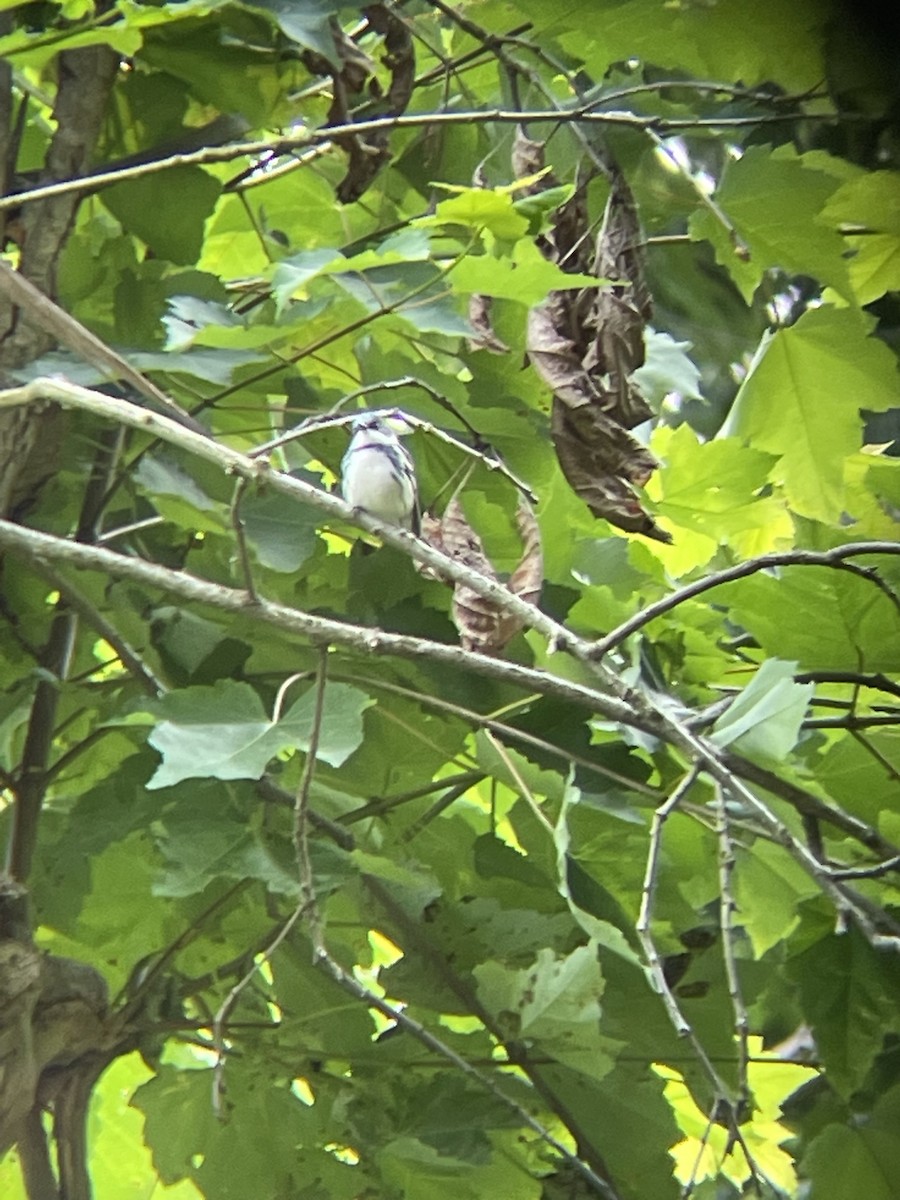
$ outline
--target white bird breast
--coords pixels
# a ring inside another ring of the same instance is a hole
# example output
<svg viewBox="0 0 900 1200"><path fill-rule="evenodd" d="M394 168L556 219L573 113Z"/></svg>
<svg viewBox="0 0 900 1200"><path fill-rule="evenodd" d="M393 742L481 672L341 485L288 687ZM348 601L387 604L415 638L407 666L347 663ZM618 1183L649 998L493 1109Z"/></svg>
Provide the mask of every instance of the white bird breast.
<svg viewBox="0 0 900 1200"><path fill-rule="evenodd" d="M388 523L412 527L416 496L412 465L405 450L391 432L363 428L354 435L342 464L342 494L350 505Z"/></svg>

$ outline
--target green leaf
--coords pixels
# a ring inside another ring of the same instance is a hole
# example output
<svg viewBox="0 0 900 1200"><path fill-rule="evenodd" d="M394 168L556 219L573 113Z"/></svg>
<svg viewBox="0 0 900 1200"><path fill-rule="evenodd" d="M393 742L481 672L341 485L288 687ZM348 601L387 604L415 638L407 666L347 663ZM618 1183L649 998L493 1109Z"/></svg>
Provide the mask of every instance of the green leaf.
<svg viewBox="0 0 900 1200"><path fill-rule="evenodd" d="M153 884L153 894L160 897L177 898L199 895L215 880L259 880L273 894L295 897L300 893L295 871L290 869L290 864L280 862L258 836L247 829L246 822L226 817L211 804L196 806L196 811L181 812L168 818L156 828L156 842L165 864Z"/></svg>
<svg viewBox="0 0 900 1200"><path fill-rule="evenodd" d="M142 38L138 29L118 26L72 29L63 33L57 32L56 36L47 37L41 29L27 26L0 38L0 58L22 67L39 72L60 52L102 45L107 45L123 58L131 57L141 49Z"/></svg>
<svg viewBox="0 0 900 1200"><path fill-rule="evenodd" d="M750 11L741 0L722 0L711 7L681 9L662 20L656 0L637 0L608 6L601 30L592 21L597 9L591 0L570 0L564 9L548 14L542 0L520 0L521 11L538 21L544 38L553 36L579 61L589 60L594 66L593 78L601 78L609 65L634 57L660 67L679 67L702 79L715 78L741 79L747 87L776 80L789 92L815 88L825 76L823 30L828 15L815 0L800 0L788 10L777 0L761 0Z"/></svg>
<svg viewBox="0 0 900 1200"><path fill-rule="evenodd" d="M191 1181L173 1176L167 1185L159 1179L148 1148L144 1145L142 1136L144 1125L142 1115L129 1101L136 1089L149 1081L151 1074L136 1051L115 1061L108 1067L92 1097L91 1110L91 1126L93 1130L91 1162L91 1179L95 1188L138 1200L141 1191L151 1190L164 1200L200 1200L201 1195ZM123 1178L123 1165L128 1162L127 1181ZM14 1194L3 1191L8 1200L16 1200Z"/></svg>
<svg viewBox="0 0 900 1200"><path fill-rule="evenodd" d="M292 40L321 54L337 66L339 61L330 24L342 7L333 0L265 0L249 0L250 4L266 10L272 13L282 31Z"/></svg>
<svg viewBox="0 0 900 1200"><path fill-rule="evenodd" d="M223 505L209 496L191 474L180 464L165 454L145 455L134 473L134 479L153 499L161 514L185 526L210 531L219 531L226 527L227 515Z"/></svg>
<svg viewBox="0 0 900 1200"><path fill-rule="evenodd" d="M221 183L199 167L184 166L116 184L102 193L104 204L129 232L140 238L156 256L178 264L193 264L199 258L202 246L205 221L212 213L221 190Z"/></svg>
<svg viewBox="0 0 900 1200"><path fill-rule="evenodd" d="M268 568L285 573L296 572L314 551L322 514L312 507L301 505L281 494L259 495L248 496L241 506L240 514L245 527L247 537L259 561Z"/></svg>
<svg viewBox="0 0 900 1200"><path fill-rule="evenodd" d="M345 258L337 249L317 248L302 252L275 265L272 278L273 290L279 311L283 311L289 300L299 295L303 296L307 294L306 285L333 264L344 264Z"/></svg>
<svg viewBox="0 0 900 1200"><path fill-rule="evenodd" d="M637 957L622 931L626 924L624 914L613 896L594 879L577 857L578 853L585 854L584 847L572 844L571 818L576 815L582 799L580 791L568 782L553 833L559 890L579 925L595 942L631 963L637 963Z"/></svg>
<svg viewBox="0 0 900 1200"><path fill-rule="evenodd" d="M528 230L528 218L516 211L514 197L511 193L482 188L464 188L451 198L439 201L432 216L416 219L415 226L425 228L446 225L461 225L476 231L487 230L500 240L513 242L524 236Z"/></svg>
<svg viewBox="0 0 900 1200"><path fill-rule="evenodd" d="M738 752L752 758L771 761L783 761L795 745L814 690L813 683L799 684L793 678L797 671L797 663L771 658L762 664L749 683L715 722L709 738L719 746L733 745Z"/></svg>
<svg viewBox="0 0 900 1200"><path fill-rule="evenodd" d="M467 255L455 264L448 278L456 289L465 293L475 293L512 300L527 307L543 301L551 291L599 286L600 282L593 276L575 273L569 274L543 257L531 242L516 242L510 257L486 255Z"/></svg>
<svg viewBox="0 0 900 1200"><path fill-rule="evenodd" d="M597 1079L603 1078L612 1067L612 1062L600 1036L600 998L604 987L595 945L580 946L564 959L557 958L550 949L541 951L532 966L523 970L512 970L494 962L483 963L473 971L481 1002L502 1020L511 1022L511 1036L539 1042L543 1052Z"/></svg>
<svg viewBox="0 0 900 1200"><path fill-rule="evenodd" d="M203 381L224 387L232 383L236 371L241 367L266 360L266 355L252 350L224 349L207 350L202 348L195 348L182 353L171 351L162 353L138 352L128 356L133 365L144 371L161 371L184 374Z"/></svg>
<svg viewBox="0 0 900 1200"><path fill-rule="evenodd" d="M880 1098L871 1115L847 1125L829 1124L814 1138L802 1160L801 1167L813 1186L817 1200L843 1200L850 1196L864 1197L868 1200L893 1200L900 1166L900 1138L897 1133L900 1120L900 1086L895 1086Z"/></svg>
<svg viewBox="0 0 900 1200"><path fill-rule="evenodd" d="M897 363L885 345L871 337L874 320L855 310L824 306L806 311L794 325L765 338L737 397L723 432L746 439L754 447L780 456L772 477L782 482L794 510L801 515L828 522L837 522L844 509L844 461L859 449L862 429L861 409L878 412L897 406L898 391Z"/></svg>
<svg viewBox="0 0 900 1200"><path fill-rule="evenodd" d="M900 965L896 958L873 949L862 933L851 927L846 933L830 935L816 942L789 962L789 974L799 985L804 1018L811 1025L817 1046L832 1085L845 1097L850 1097L862 1083L887 1034L900 1032L900 1014L893 999L900 993Z"/></svg>
<svg viewBox="0 0 900 1200"><path fill-rule="evenodd" d="M336 282L370 313L389 310L411 327L423 332L436 332L454 336L469 336L472 332L468 323L457 310L457 305L453 298L449 297L445 273L436 269L433 263L411 262L371 269L361 274L346 273L336 276Z"/></svg>
<svg viewBox="0 0 900 1200"><path fill-rule="evenodd" d="M761 573L722 588L718 596L728 604L731 619L753 635L767 653L788 661L795 660L805 670L892 671L900 670L900 648L884 637L884 630L891 627L895 611L889 599L870 582L832 569L812 567L788 567L776 576Z"/></svg>
<svg viewBox="0 0 900 1200"><path fill-rule="evenodd" d="M729 544L747 558L773 549L792 533L789 515L778 497L764 494L774 457L744 445L736 438L719 438L703 443L686 423L674 430L658 427L650 446L663 462L662 469L648 482L647 491L664 526L673 532L673 545L653 548L673 575L679 576L710 561L721 544Z"/></svg>
<svg viewBox="0 0 900 1200"><path fill-rule="evenodd" d="M817 894L817 884L781 848L759 839L750 850L738 854L735 879L735 891L741 922L750 938L756 958L760 958L781 941L786 941L800 923L799 904Z"/></svg>
<svg viewBox="0 0 900 1200"><path fill-rule="evenodd" d="M667 396L674 393L684 399L702 399L700 388L701 373L688 354L692 344L688 341L678 341L669 334L648 327L644 334L646 361L632 376L639 386L644 396L653 407L658 408Z"/></svg>
<svg viewBox="0 0 900 1200"><path fill-rule="evenodd" d="M849 266L850 276L859 304L868 304L890 291L900 290L900 171L876 171L861 174L845 183L836 191L823 209L823 217L847 228L847 242L854 250ZM856 227L866 231L856 236L852 232Z"/></svg>
<svg viewBox="0 0 900 1200"><path fill-rule="evenodd" d="M738 254L734 236L710 208L699 208L688 222L691 238L711 241L718 261L727 269L749 303L766 270L777 267L793 274L811 275L848 298L852 294L842 239L821 217L825 206L840 182L827 172L818 169L818 160L809 161L785 145L772 152L766 147L751 147L736 161L729 163L715 197L749 254ZM777 207L770 202L773 193L782 198Z"/></svg>
<svg viewBox="0 0 900 1200"><path fill-rule="evenodd" d="M160 752L163 760L147 787L154 788L169 786L188 778L259 779L272 758L286 749L308 750L315 708L315 696L311 689L293 704L281 720L273 723L264 710L257 694L248 684L222 681L212 687L191 687L167 696L157 705L161 719L149 736L150 744ZM326 684L324 713L316 757L335 766L340 766L362 741L362 712L373 702L348 684Z"/></svg>

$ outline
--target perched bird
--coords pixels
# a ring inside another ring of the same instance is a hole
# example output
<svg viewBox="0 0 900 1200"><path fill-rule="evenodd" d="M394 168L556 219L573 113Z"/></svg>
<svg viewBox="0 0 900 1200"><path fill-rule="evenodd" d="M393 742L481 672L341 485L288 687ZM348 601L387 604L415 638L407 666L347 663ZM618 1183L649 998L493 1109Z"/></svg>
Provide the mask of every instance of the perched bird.
<svg viewBox="0 0 900 1200"><path fill-rule="evenodd" d="M343 497L351 506L387 523L398 525L417 534L419 530L419 511L417 482L412 457L387 419L375 414L363 414L353 422L351 441L341 463L341 488Z"/></svg>

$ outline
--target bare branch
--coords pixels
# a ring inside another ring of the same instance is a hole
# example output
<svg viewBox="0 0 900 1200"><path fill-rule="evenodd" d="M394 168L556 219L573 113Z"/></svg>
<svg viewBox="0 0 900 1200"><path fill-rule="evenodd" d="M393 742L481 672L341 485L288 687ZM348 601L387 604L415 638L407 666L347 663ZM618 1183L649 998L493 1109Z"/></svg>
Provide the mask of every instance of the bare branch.
<svg viewBox="0 0 900 1200"><path fill-rule="evenodd" d="M748 1039L750 1023L741 988L734 945L735 933L733 919L737 906L731 885L735 864L735 855L729 825L727 806L722 788L718 785L715 789L716 807L716 830L719 847L719 918L726 978L734 1015L734 1030L738 1053L737 1097L734 1112L735 1123L739 1124L750 1115L751 1097L748 1080Z"/></svg>
<svg viewBox="0 0 900 1200"><path fill-rule="evenodd" d="M692 1027L684 1015L676 997L666 978L661 957L652 934L653 912L658 878L663 832L669 817L676 811L699 777L701 769L695 765L685 775L667 799L655 811L651 827L639 915L636 924L636 932L641 943L654 984L663 1001L676 1033L690 1042L696 1058L713 1086L714 1102L723 1101L731 1105L730 1090L718 1072Z"/></svg>
<svg viewBox="0 0 900 1200"><path fill-rule="evenodd" d="M241 504L248 486L248 481L246 477L241 477L236 482L230 509L231 520L238 549L238 557L245 586L249 599L254 602L258 598L253 576L252 566L246 538L245 525L240 512Z"/></svg>
<svg viewBox="0 0 900 1200"><path fill-rule="evenodd" d="M769 553L712 574L691 583L647 606L594 643L592 656L599 659L637 630L686 601L724 584L779 566L818 566L846 570L867 579L884 591L895 607L900 608L898 598L871 569L863 568L846 560L856 557L879 554L900 555L900 543L884 541L861 541L840 546L824 552L801 550Z"/></svg>
<svg viewBox="0 0 900 1200"><path fill-rule="evenodd" d="M323 719L328 663L328 645L321 645L319 649L319 661L315 684L315 703L312 724L306 756L296 796L293 836L300 888L300 907L305 913L315 954L324 953L324 929L315 889L314 877L310 853L309 828L309 806L310 792L315 772L316 758Z"/></svg>
<svg viewBox="0 0 900 1200"><path fill-rule="evenodd" d="M100 612L87 596L48 562L34 559L34 567L64 598L69 608L78 613L115 652L124 668L128 670L150 696L159 696L166 690L165 686L156 676L130 644Z"/></svg>
<svg viewBox="0 0 900 1200"><path fill-rule="evenodd" d="M31 320L76 355L111 379L124 380L141 394L187 427L205 435L205 429L141 372L42 292L24 276L0 259L0 292L30 316Z"/></svg>
<svg viewBox="0 0 900 1200"><path fill-rule="evenodd" d="M592 103L567 109L544 109L512 111L502 109L411 114L356 121L317 130L305 130L291 135L202 148L193 152L175 154L129 167L108 171L99 171L79 179L70 179L27 190L10 197L0 198L0 210L75 192L93 191L125 180L138 178L177 166L226 162L245 157L265 159L285 154L302 147L313 147L331 143L340 137L365 135L401 129L488 124L579 124L641 130L653 129L660 134L697 130L753 128L766 123L791 123L804 118L805 113L795 111L745 117L675 118L643 117L628 111L594 112ZM818 120L836 122L852 119L852 114L820 114Z"/></svg>
<svg viewBox="0 0 900 1200"><path fill-rule="evenodd" d="M339 497L294 477L270 469L267 463L232 450L206 436L200 436L171 419L128 402L60 380L41 378L21 387L0 391L0 408L31 404L49 398L62 406L81 409L150 434L214 464L226 473L253 482L265 480L268 487L314 506L330 516L379 535L383 541L396 547L443 576L463 582L478 594L545 635L557 649L572 642L572 635L534 606L513 595L505 585L490 579L437 551L405 531L379 522L363 512L356 512Z"/></svg>
<svg viewBox="0 0 900 1200"><path fill-rule="evenodd" d="M900 853L900 848L880 834L876 829L849 813L830 804L788 780L783 779L770 770L730 752L723 754L723 763L735 776L751 782L790 804L802 816L824 822L857 841L876 854L886 857L891 857Z"/></svg>

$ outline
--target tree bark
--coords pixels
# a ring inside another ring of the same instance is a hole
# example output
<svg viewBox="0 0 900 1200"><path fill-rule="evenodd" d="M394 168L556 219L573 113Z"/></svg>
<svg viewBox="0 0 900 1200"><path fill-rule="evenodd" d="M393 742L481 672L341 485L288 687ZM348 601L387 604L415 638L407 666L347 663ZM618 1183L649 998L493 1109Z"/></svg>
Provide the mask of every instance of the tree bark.
<svg viewBox="0 0 900 1200"><path fill-rule="evenodd" d="M88 172L120 61L110 47L99 45L61 53L58 60L58 85L54 115L58 127L49 147L40 181L47 182L82 176ZM55 407L33 412L0 413L0 513L11 516L31 503L43 484L53 474L66 420ZM36 202L25 209L21 221L21 245L20 272L47 295L55 297L58 263L75 219L81 196L63 195ZM17 306L0 297L0 370L19 368L39 357L54 345L52 333L24 318ZM0 66L0 169L4 172L8 189L14 169L17 135L13 125L11 79L8 68Z"/></svg>

